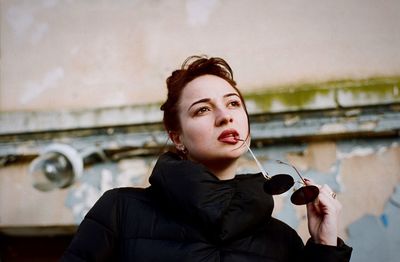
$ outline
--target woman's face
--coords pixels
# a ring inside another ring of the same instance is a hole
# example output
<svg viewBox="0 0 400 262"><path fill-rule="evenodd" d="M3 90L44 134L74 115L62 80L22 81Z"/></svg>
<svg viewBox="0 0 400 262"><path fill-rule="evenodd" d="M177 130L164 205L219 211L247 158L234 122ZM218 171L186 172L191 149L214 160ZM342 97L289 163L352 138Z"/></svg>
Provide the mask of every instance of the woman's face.
<svg viewBox="0 0 400 262"><path fill-rule="evenodd" d="M183 144L187 150L189 159L205 164L225 160L235 160L243 154L247 150L242 141L238 141L238 138L242 139L246 139L249 133L248 126L248 117L238 93L228 82L221 78L213 75L204 75L194 79L185 86L180 99L179 106L179 117L181 125L181 130L176 137L175 144Z"/></svg>

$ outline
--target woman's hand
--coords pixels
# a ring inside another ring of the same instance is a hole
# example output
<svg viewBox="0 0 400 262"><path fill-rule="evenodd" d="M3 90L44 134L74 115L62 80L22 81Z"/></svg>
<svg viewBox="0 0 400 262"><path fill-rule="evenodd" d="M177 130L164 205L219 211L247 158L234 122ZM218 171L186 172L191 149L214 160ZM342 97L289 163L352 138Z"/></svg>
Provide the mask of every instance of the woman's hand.
<svg viewBox="0 0 400 262"><path fill-rule="evenodd" d="M340 202L336 199L336 195L327 184L322 186L316 185L319 188L320 192L317 198L312 202L307 205L308 227L312 238L316 243L320 244L336 246L337 245L338 229L338 224L339 216L342 206ZM306 185L313 185L312 181L306 181Z"/></svg>

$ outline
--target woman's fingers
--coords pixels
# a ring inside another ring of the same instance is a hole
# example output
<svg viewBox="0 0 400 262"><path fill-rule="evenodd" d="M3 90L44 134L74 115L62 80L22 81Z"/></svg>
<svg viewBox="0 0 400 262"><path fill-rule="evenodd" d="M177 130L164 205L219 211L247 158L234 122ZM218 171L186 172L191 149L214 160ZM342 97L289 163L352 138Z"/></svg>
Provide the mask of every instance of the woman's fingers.
<svg viewBox="0 0 400 262"><path fill-rule="evenodd" d="M342 207L340 202L336 199L336 194L328 185L324 184L321 188L320 186L320 193L319 197L324 199L324 203L325 203L330 206L332 206L334 207L336 212L340 211Z"/></svg>
<svg viewBox="0 0 400 262"><path fill-rule="evenodd" d="M339 214L342 207L340 202L338 201L334 192L329 186L325 184L321 186L317 184L310 180L306 180L306 185L316 185L319 189L319 194L317 198L311 203L307 204L308 223L309 231L312 237L316 243L324 244L329 245L336 245L337 237L338 224Z"/></svg>
<svg viewBox="0 0 400 262"><path fill-rule="evenodd" d="M311 180L309 179L305 179L306 186L307 185L313 185L318 187L320 192L317 198L311 203L310 203L317 213L326 213L330 211L328 210L335 212L335 213L340 211L342 207L341 203L336 199L337 197L336 193L327 185L326 184L322 185L322 186L315 183Z"/></svg>

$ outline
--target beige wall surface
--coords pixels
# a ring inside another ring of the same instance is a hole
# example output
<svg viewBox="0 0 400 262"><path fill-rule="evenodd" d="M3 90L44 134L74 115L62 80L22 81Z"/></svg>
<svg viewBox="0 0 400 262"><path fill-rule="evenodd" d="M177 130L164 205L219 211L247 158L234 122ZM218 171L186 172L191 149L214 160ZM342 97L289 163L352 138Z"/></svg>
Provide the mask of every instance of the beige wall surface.
<svg viewBox="0 0 400 262"><path fill-rule="evenodd" d="M292 1L265 1L261 0L243 1L213 0L132 1L120 0L83 1L73 0L1 0L0 5L1 33L0 48L0 111L18 111L76 109L109 107L157 102L164 98L164 82L169 73L180 65L187 56L195 54L205 54L224 57L231 63L241 88L248 90L266 89L286 84L344 79L356 79L400 74L400 2L396 0L380 1L369 0L331 1L310 0Z"/></svg>
<svg viewBox="0 0 400 262"><path fill-rule="evenodd" d="M321 184L329 184L343 204L339 234L354 248L352 261L398 261L400 237L400 91L400 1L350 0L325 1L317 0L250 0L21 0L0 0L0 233L33 235L67 233L72 234L75 227L102 193L109 188L124 186L146 186L157 155L152 147L165 146L165 133L159 124L162 118L158 103L165 98L165 78L191 54L204 54L224 57L233 68L237 82L244 93L251 118L253 147L263 166L270 172L279 171L270 165L275 158L294 164L307 177ZM28 169L32 161L46 146L64 142L79 151L94 147L119 153L125 156L117 161L98 163L86 167L81 177L69 187L44 193L33 188ZM305 241L308 237L304 207L294 207L286 194L276 198L275 215L296 229ZM248 155L242 158L241 171L258 172L255 162Z"/></svg>

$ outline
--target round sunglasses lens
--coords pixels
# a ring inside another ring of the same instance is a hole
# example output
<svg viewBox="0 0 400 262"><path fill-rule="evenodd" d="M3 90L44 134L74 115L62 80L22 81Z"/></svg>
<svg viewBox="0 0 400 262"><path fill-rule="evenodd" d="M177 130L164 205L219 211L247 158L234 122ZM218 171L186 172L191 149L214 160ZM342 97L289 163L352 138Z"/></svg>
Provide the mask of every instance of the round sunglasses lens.
<svg viewBox="0 0 400 262"><path fill-rule="evenodd" d="M281 194L287 191L294 185L294 181L292 177L292 176L285 174L279 174L274 176L273 176L268 180L264 183L264 191L269 194L272 195L276 195Z"/></svg>
<svg viewBox="0 0 400 262"><path fill-rule="evenodd" d="M296 205L303 205L311 202L315 200L319 193L319 191L318 187L314 186L303 186L294 192L291 197L291 202Z"/></svg>

